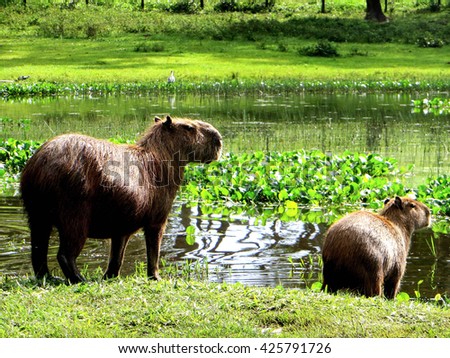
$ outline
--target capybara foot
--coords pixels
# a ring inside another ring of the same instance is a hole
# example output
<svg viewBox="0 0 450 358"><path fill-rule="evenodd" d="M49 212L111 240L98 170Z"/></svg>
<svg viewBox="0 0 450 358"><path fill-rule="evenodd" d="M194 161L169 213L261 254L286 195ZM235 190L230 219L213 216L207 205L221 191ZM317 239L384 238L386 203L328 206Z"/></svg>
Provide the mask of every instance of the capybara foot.
<svg viewBox="0 0 450 358"><path fill-rule="evenodd" d="M161 277L160 277L159 273L153 273L155 274L149 274L148 277L151 281L152 280L161 281Z"/></svg>

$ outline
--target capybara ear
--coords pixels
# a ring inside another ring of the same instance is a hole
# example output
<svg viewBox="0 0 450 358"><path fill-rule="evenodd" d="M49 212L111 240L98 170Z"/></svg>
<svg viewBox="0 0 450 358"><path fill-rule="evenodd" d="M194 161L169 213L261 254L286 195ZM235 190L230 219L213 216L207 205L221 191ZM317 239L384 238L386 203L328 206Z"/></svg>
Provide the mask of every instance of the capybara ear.
<svg viewBox="0 0 450 358"><path fill-rule="evenodd" d="M156 115L154 119L155 123L162 121L163 120L159 117L157 116Z"/></svg>
<svg viewBox="0 0 450 358"><path fill-rule="evenodd" d="M403 209L403 204L402 199L398 196L395 197L395 201L394 203L399 209Z"/></svg>
<svg viewBox="0 0 450 358"><path fill-rule="evenodd" d="M384 201L384 205L386 205L390 200L390 198L386 198Z"/></svg>
<svg viewBox="0 0 450 358"><path fill-rule="evenodd" d="M168 114L166 117L166 122L165 120L164 125L166 125L170 127L172 124L172 120L170 116Z"/></svg>

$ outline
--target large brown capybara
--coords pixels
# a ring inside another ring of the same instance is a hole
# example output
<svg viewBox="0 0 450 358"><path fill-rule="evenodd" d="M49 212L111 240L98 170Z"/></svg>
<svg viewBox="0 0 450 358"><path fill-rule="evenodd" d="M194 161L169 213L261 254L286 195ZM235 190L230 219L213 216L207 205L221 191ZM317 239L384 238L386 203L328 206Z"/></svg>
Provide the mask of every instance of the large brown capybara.
<svg viewBox="0 0 450 358"><path fill-rule="evenodd" d="M45 143L28 161L22 173L21 182L21 192L31 231L32 265L37 278L50 276L47 261L49 238L53 225L58 229L60 243L57 259L64 274L71 284L84 280L75 263L87 238L111 238L110 256L105 278L118 276L123 260L124 252L131 234L143 227L145 236L149 277L159 279L158 269L160 246L167 219L183 175L185 165L190 162L208 163L220 158L222 147L221 134L209 123L184 119L171 119L168 115L165 121L155 117L155 124L148 129L135 145L120 145L78 134L61 135Z"/></svg>
<svg viewBox="0 0 450 358"><path fill-rule="evenodd" d="M396 199L386 200L384 208L377 214L364 211L355 212L339 220L330 227L325 236L322 252L323 260L323 288L329 292L345 289L370 297L383 295L387 298L394 298L399 290L401 280L404 274L412 235L415 230L429 226L431 221L430 211L424 204L407 197L394 197Z"/></svg>

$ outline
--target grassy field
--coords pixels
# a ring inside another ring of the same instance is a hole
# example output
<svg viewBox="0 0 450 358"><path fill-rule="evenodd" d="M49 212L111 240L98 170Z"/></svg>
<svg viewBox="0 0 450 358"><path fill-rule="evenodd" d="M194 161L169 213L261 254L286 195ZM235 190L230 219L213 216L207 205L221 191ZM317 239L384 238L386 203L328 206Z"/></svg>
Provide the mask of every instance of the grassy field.
<svg viewBox="0 0 450 358"><path fill-rule="evenodd" d="M316 80L323 81L350 80L377 80L441 81L450 78L450 47L444 44L450 36L448 24L448 10L437 13L425 12L410 6L407 12L394 12L392 21L386 25L364 21L360 13L360 7L354 4L323 15L310 7L298 8L288 4L284 10L256 14L204 12L190 15L159 11L144 12L104 7L81 7L74 10L66 10L54 7L25 10L8 6L0 15L0 80L14 80L23 75L31 76L25 83L47 82L70 83L143 83L151 81L165 81L173 69L178 81L195 82L239 79L262 80ZM326 57L305 55L304 47L321 45L329 39L338 56Z"/></svg>
<svg viewBox="0 0 450 358"><path fill-rule="evenodd" d="M132 277L104 282L94 280L87 283L73 286L47 284L43 287L36 286L35 281L28 279L18 279L8 280L2 277L0 295L0 337L162 337L168 338L187 337L355 337L450 337L450 310L431 303L389 301L377 298L371 299L341 295L335 296L313 291L278 288L247 287L240 284L219 284L177 279L150 282L139 274Z"/></svg>
<svg viewBox="0 0 450 358"><path fill-rule="evenodd" d="M401 44L339 44L338 49L342 56L333 58L310 57L298 55L296 48L311 44L311 41L292 39L282 40L288 50L284 53L278 50L279 40L269 38L260 43L241 41L219 41L176 38L160 35L158 40L149 41L147 47L159 45L165 49L160 52L140 52L134 51L144 39L142 35L130 35L98 41L80 39L58 39L36 38L31 40L26 38L11 38L2 40L3 50L0 54L0 79L10 80L22 75L29 75L27 82L73 82L77 83L104 82L126 83L133 82L166 81L171 69L174 70L178 81L214 81L226 79L281 80L320 80L324 81L339 80L403 80L432 81L450 77L450 66L447 62L450 57L450 47L430 49Z"/></svg>

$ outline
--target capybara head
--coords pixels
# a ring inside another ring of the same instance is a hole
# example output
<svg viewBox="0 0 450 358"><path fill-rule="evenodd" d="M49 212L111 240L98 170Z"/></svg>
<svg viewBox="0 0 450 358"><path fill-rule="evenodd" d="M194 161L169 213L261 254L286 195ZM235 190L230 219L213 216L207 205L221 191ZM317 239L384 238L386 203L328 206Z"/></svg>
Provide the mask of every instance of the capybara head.
<svg viewBox="0 0 450 358"><path fill-rule="evenodd" d="M220 158L222 150L222 138L220 134L212 125L202 121L197 121L181 118L172 118L167 115L165 120L155 116L155 123L142 137L137 144L158 153L164 152L164 158L174 159L173 156L179 156L180 161L185 163L194 162L209 163Z"/></svg>
<svg viewBox="0 0 450 358"><path fill-rule="evenodd" d="M430 226L431 224L431 213L429 208L424 204L409 197L396 197L392 199L386 199L384 203L384 207L379 214L392 221L400 223L412 233L413 231Z"/></svg>

